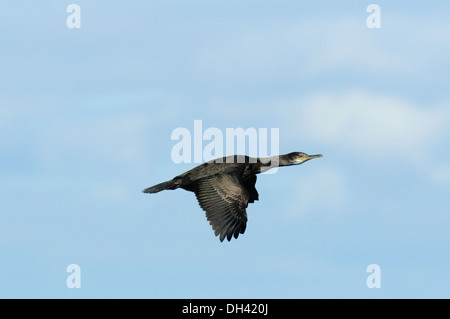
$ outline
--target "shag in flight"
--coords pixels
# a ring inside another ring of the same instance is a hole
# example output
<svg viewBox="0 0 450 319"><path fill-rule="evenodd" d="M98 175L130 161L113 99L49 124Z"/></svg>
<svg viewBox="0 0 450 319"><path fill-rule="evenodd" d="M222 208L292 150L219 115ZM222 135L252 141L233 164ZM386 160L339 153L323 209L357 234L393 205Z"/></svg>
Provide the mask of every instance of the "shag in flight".
<svg viewBox="0 0 450 319"><path fill-rule="evenodd" d="M229 242L232 237L236 238L245 232L247 220L246 207L259 198L255 185L257 179L256 174L266 171L274 167L295 165L303 163L314 158L322 157L322 154L310 155L300 152L295 152L284 155L262 158L256 158L240 155L230 156L213 160L202 164L170 180L145 189L143 193L155 193L165 190L171 190L179 188L194 192L201 208L206 212L206 217L216 234L222 242L226 237Z"/></svg>

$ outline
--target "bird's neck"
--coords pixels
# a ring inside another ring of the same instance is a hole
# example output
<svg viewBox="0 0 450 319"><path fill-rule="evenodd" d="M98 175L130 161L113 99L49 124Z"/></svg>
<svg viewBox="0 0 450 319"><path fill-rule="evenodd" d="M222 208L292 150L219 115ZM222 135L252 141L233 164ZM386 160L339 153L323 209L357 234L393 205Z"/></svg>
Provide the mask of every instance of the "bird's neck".
<svg viewBox="0 0 450 319"><path fill-rule="evenodd" d="M267 171L273 168L281 166L285 166L283 162L279 160L281 159L281 157L277 155L278 156L273 156L262 158L258 158L258 163L259 168L258 173L262 173Z"/></svg>
<svg viewBox="0 0 450 319"><path fill-rule="evenodd" d="M269 170L276 167L288 166L292 165L292 163L288 158L286 155L276 155L278 156L274 156L262 158L258 158L259 168L259 173L261 173Z"/></svg>

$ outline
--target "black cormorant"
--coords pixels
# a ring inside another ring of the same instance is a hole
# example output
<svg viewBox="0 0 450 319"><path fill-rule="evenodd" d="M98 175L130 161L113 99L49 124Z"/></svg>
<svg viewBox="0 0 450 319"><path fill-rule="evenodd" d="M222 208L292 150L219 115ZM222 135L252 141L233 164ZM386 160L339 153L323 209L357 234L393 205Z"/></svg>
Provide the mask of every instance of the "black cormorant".
<svg viewBox="0 0 450 319"><path fill-rule="evenodd" d="M295 165L303 163L314 158L322 157L322 154L310 155L300 152L294 152L284 155L262 158L255 158L239 155L230 156L217 159L204 163L170 180L145 189L143 193L155 193L165 190L171 190L179 188L194 192L201 208L206 212L206 216L212 227L216 236L220 235L220 242L227 238L229 242L232 237L236 238L245 231L247 221L246 206L258 199L258 193L255 187L256 179L256 174L266 171L274 167Z"/></svg>

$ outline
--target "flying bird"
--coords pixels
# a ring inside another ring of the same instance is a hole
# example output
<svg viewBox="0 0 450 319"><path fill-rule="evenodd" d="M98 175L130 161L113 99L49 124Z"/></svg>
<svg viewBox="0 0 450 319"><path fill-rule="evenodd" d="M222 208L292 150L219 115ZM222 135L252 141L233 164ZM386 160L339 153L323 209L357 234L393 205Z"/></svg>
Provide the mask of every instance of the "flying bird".
<svg viewBox="0 0 450 319"><path fill-rule="evenodd" d="M213 229L216 236L219 236L221 243L226 237L229 242L232 237L236 238L245 232L247 221L247 215L246 210L248 203L252 203L259 198L255 185L257 179L256 175L275 167L298 165L314 158L322 157L322 154L310 155L300 152L293 152L289 154L264 158L254 158L242 155L235 155L219 158L202 164L170 180L145 189L143 193L155 193L165 190L173 190L179 188L189 191L194 192L200 206L206 212L206 217Z"/></svg>

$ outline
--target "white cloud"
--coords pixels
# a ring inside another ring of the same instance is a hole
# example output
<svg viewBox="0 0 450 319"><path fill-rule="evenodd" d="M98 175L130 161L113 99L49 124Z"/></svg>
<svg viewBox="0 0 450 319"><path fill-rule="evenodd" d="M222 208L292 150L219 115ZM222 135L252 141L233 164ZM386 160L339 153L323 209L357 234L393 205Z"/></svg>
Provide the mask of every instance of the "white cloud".
<svg viewBox="0 0 450 319"><path fill-rule="evenodd" d="M338 95L320 95L300 101L297 113L304 136L313 141L326 144L350 153L364 154L369 158L377 160L383 159L384 161L398 159L417 167L427 163L428 165L423 168L429 176L436 180L437 171L427 168L435 165L434 155L439 147L447 147L445 141L449 141L450 133L450 107L419 107L397 98L357 92ZM448 171L444 166L440 171Z"/></svg>
<svg viewBox="0 0 450 319"><path fill-rule="evenodd" d="M425 151L445 134L450 120L450 108L437 108L427 109L418 107L396 98L368 94L359 92L342 95L332 96L326 95L309 98L301 102L299 113L304 130L311 137L318 140L351 149L355 148L373 153L384 152L383 157L388 152L409 156L417 155L418 151Z"/></svg>

